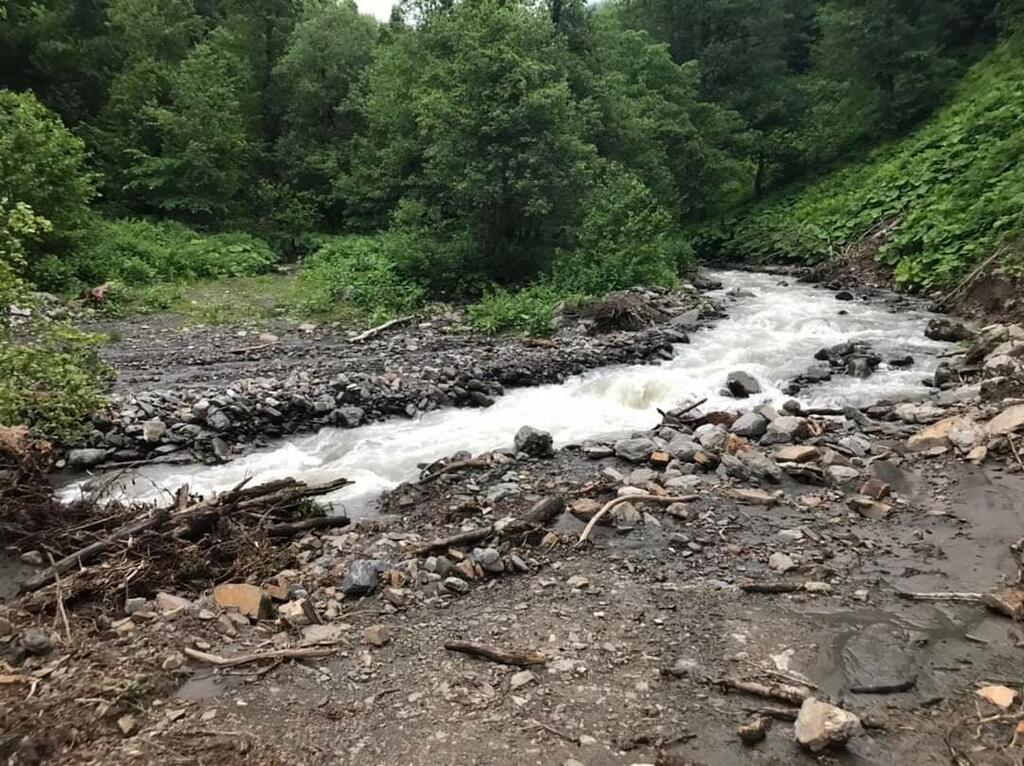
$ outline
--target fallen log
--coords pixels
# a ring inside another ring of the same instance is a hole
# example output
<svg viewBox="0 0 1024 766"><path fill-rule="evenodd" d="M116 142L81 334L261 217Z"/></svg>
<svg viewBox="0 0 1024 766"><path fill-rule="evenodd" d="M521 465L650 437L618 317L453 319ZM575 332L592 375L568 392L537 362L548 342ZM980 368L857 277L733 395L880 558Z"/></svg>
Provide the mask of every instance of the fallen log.
<svg viewBox="0 0 1024 766"><path fill-rule="evenodd" d="M984 595L980 593L968 592L917 592L895 591L895 595L900 598L916 601L942 601L972 603L984 603Z"/></svg>
<svg viewBox="0 0 1024 766"><path fill-rule="evenodd" d="M448 537L438 538L421 546L414 551L416 555L423 555L438 551L444 551L449 548L467 545L481 542L491 537L495 532L493 525L477 529L459 533Z"/></svg>
<svg viewBox="0 0 1024 766"><path fill-rule="evenodd" d="M754 593L773 594L790 593L800 591L804 588L803 583L772 581L767 582L744 580L739 583L739 588L745 592Z"/></svg>
<svg viewBox="0 0 1024 766"><path fill-rule="evenodd" d="M415 314L403 317L393 319L371 328L351 338L351 341L357 343L372 339L389 329L410 323L415 318Z"/></svg>
<svg viewBox="0 0 1024 766"><path fill-rule="evenodd" d="M267 534L271 537L290 537L308 531L343 527L350 525L350 519L346 516L321 516L295 522L285 522L272 525L267 528Z"/></svg>
<svg viewBox="0 0 1024 766"><path fill-rule="evenodd" d="M230 657L223 657L186 647L182 650L185 655L192 659L219 667L231 667L260 661L268 659L280 660L285 659L317 659L329 656L337 651L337 647L310 647L274 650Z"/></svg>
<svg viewBox="0 0 1024 766"><path fill-rule="evenodd" d="M536 650L508 650L477 642L453 640L445 641L444 646L447 650L480 657L502 664L522 667L543 664L547 661L546 654Z"/></svg>
<svg viewBox="0 0 1024 766"><path fill-rule="evenodd" d="M811 690L805 687L785 684L776 684L768 685L749 680L728 678L721 681L721 685L734 690L763 697L781 700L792 704L799 705L806 699L811 696Z"/></svg>
<svg viewBox="0 0 1024 766"><path fill-rule="evenodd" d="M897 682L851 686L849 690L852 694L883 695L907 692L916 686L917 677L915 676L906 680Z"/></svg>
<svg viewBox="0 0 1024 766"><path fill-rule="evenodd" d="M19 586L22 593L34 592L40 588L53 582L55 578L77 566L83 566L127 538L160 526L168 520L170 513L168 509L157 509L150 514L133 520L123 525L107 536L55 562L49 567Z"/></svg>
<svg viewBox="0 0 1024 766"><path fill-rule="evenodd" d="M639 495L629 495L618 497L608 502L592 517L580 535L577 544L581 544L586 541L601 518L618 505L627 502L651 502L661 504L671 504L679 502L690 502L693 498L674 496L662 496L650 494L641 494Z"/></svg>

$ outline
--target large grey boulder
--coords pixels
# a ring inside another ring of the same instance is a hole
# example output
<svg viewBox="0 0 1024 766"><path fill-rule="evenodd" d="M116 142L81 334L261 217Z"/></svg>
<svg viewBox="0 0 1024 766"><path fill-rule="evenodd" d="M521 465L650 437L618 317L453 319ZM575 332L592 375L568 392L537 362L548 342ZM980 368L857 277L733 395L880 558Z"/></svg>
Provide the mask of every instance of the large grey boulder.
<svg viewBox="0 0 1024 766"><path fill-rule="evenodd" d="M67 458L68 465L73 468L85 469L93 467L103 461L106 455L106 450L95 448L80 448L69 451Z"/></svg>
<svg viewBox="0 0 1024 766"><path fill-rule="evenodd" d="M349 566L340 588L346 595L355 596L361 596L370 594L378 587L380 574L384 567L383 563L378 560L360 559L352 562Z"/></svg>
<svg viewBox="0 0 1024 766"><path fill-rule="evenodd" d="M701 446L690 435L679 435L668 443L667 450L672 458L688 464L693 461L699 451L701 451Z"/></svg>
<svg viewBox="0 0 1024 766"><path fill-rule="evenodd" d="M657 447L654 441L647 437L637 437L639 438L625 439L616 442L614 446L616 456L621 458L630 462L639 463L648 461L652 453L656 451Z"/></svg>
<svg viewBox="0 0 1024 766"><path fill-rule="evenodd" d="M726 386L732 395L737 398L745 398L751 395L761 393L762 389L758 380L748 373L741 371L734 371L728 375L726 382Z"/></svg>
<svg viewBox="0 0 1024 766"><path fill-rule="evenodd" d="M733 424L731 429L733 433L739 436L750 438L758 438L764 435L768 427L769 419L757 412L748 412L739 417Z"/></svg>
<svg viewBox="0 0 1024 766"><path fill-rule="evenodd" d="M793 443L807 438L810 434L809 427L805 419L794 416L781 416L771 422L761 440L762 444L767 445Z"/></svg>
<svg viewBox="0 0 1024 766"><path fill-rule="evenodd" d="M529 426L524 426L516 433L514 441L517 452L521 452L533 457L547 457L553 454L553 439L550 433L544 432Z"/></svg>

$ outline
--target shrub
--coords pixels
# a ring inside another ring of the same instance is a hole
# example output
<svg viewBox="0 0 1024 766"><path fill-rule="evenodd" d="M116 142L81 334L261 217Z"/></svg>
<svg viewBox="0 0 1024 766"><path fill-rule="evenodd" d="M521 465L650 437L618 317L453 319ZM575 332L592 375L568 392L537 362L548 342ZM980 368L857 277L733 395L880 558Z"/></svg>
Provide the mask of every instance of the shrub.
<svg viewBox="0 0 1024 766"><path fill-rule="evenodd" d="M423 288L399 274L394 258L389 251L387 235L373 236L344 236L325 238L318 249L307 259L301 278L307 296L303 302L302 309L312 313L333 313L346 304L356 307L376 321L414 310L423 304L425 296Z"/></svg>
<svg viewBox="0 0 1024 766"><path fill-rule="evenodd" d="M589 194L582 223L576 235L575 249L570 253L560 253L555 259L554 282L567 290L593 295L640 285L674 286L680 269L691 269L693 265L692 251L668 211L664 209L640 179L628 172L611 169Z"/></svg>
<svg viewBox="0 0 1024 766"><path fill-rule="evenodd" d="M574 299L581 296L564 293L551 282L540 282L515 292L500 288L489 291L480 302L469 307L469 315L474 328L490 334L511 332L534 336L548 335L553 331L556 310L561 302Z"/></svg>
<svg viewBox="0 0 1024 766"><path fill-rule="evenodd" d="M89 284L113 280L131 286L139 286L162 282L180 282L252 275L267 271L278 260L265 241L247 234L235 233L203 236L180 224L168 221L156 223L140 219L96 222L84 240L77 261L77 277Z"/></svg>

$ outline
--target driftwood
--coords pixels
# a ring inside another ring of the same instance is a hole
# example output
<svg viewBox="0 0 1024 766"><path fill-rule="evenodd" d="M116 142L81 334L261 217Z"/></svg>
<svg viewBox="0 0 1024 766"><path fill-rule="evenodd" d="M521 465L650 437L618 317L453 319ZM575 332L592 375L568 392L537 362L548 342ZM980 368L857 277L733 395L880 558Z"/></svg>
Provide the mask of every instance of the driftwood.
<svg viewBox="0 0 1024 766"><path fill-rule="evenodd" d="M681 423L681 418L704 404L709 400L704 398L686 407L676 414L669 414L657 407L656 410L662 417L664 421L674 421L677 423Z"/></svg>
<svg viewBox="0 0 1024 766"><path fill-rule="evenodd" d="M124 541L144 532L155 530L168 524L173 524L172 539L193 539L212 529L221 515L258 511L262 514L286 511L296 508L307 498L324 494L351 483L348 479L339 479L319 485L308 486L293 479L283 479L247 488L248 478L227 492L190 504L186 488L176 493L174 510L167 508L149 510L122 525L109 534L62 558L21 585L21 592L34 592L55 581L59 575L84 566ZM288 534L290 529L302 531L301 527L285 524L277 525L277 536ZM337 525L331 516L331 522L310 519L310 528L318 528L316 524Z"/></svg>
<svg viewBox="0 0 1024 766"><path fill-rule="evenodd" d="M337 647L310 647L274 650L230 657L224 657L185 647L182 652L188 657L195 660L220 667L231 667L260 661L268 659L276 660L289 659L316 659L329 656L336 651Z"/></svg>
<svg viewBox="0 0 1024 766"><path fill-rule="evenodd" d="M435 539L421 546L415 550L416 555L423 555L438 551L444 551L448 548L472 544L484 541L494 534L495 530L493 526L488 526L477 529L459 533L448 537Z"/></svg>
<svg viewBox="0 0 1024 766"><path fill-rule="evenodd" d="M786 684L776 684L768 685L753 681L729 678L721 681L721 685L734 690L768 698L777 699L793 704L800 705L807 698L811 696L811 690L805 687Z"/></svg>
<svg viewBox="0 0 1024 766"><path fill-rule="evenodd" d="M367 330L351 338L351 342L364 342L377 336L389 329L410 323L415 317L415 315L411 315L390 320Z"/></svg>
<svg viewBox="0 0 1024 766"><path fill-rule="evenodd" d="M310 518L302 521L294 522L284 522L272 525L267 528L267 534L271 537L289 537L308 531L343 527L350 525L350 519L346 516L325 516Z"/></svg>
<svg viewBox="0 0 1024 766"><path fill-rule="evenodd" d="M984 595L980 593L968 592L916 592L896 591L895 595L900 598L916 601L940 601L974 603L984 603Z"/></svg>
<svg viewBox="0 0 1024 766"><path fill-rule="evenodd" d="M536 650L508 650L477 642L453 640L448 640L444 645L447 650L484 658L501 664L524 667L546 663L547 658L545 654Z"/></svg>
<svg viewBox="0 0 1024 766"><path fill-rule="evenodd" d="M166 522L170 514L167 509L160 509L125 524L107 536L57 561L52 565L21 585L21 592L32 592L55 581L58 576L77 566L83 566L127 538L161 525Z"/></svg>
<svg viewBox="0 0 1024 766"><path fill-rule="evenodd" d="M435 480L444 475L467 468L481 468L491 466L490 462L485 458L478 458L467 460L454 462L444 466L435 471L428 474L420 479L420 484L425 484Z"/></svg>
<svg viewBox="0 0 1024 766"><path fill-rule="evenodd" d="M539 501L526 513L524 518L528 521L537 524L547 524L564 512L565 508L565 501L560 495L551 495Z"/></svg>
<svg viewBox="0 0 1024 766"><path fill-rule="evenodd" d="M880 695L900 693L909 691L916 686L917 677L915 676L904 681L888 683L875 684L851 686L849 691L854 694L865 694Z"/></svg>
<svg viewBox="0 0 1024 766"><path fill-rule="evenodd" d="M774 581L756 581L744 580L739 583L739 588L745 592L771 594L790 593L803 590L803 583Z"/></svg>
<svg viewBox="0 0 1024 766"><path fill-rule="evenodd" d="M662 504L671 504L679 502L689 502L693 498L673 496L662 496L647 494L629 495L618 497L608 502L592 517L580 535L578 545L586 541L601 518L618 505L628 502L652 502Z"/></svg>

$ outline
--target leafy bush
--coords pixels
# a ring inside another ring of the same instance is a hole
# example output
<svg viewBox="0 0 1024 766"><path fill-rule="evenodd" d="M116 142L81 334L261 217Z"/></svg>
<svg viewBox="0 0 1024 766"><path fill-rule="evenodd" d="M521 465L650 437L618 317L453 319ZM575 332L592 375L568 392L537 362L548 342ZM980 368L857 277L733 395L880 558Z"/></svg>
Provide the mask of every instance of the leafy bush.
<svg viewBox="0 0 1024 766"><path fill-rule="evenodd" d="M39 318L13 332L8 307L15 302L22 308L31 308L32 302L28 286L16 273L24 263L26 244L49 230L49 221L35 214L26 204L10 205L6 199L0 199L0 425L27 425L36 433L67 442L73 441L87 430L86 417L103 402L103 388L109 372L96 353L97 339L60 324Z"/></svg>
<svg viewBox="0 0 1024 766"><path fill-rule="evenodd" d="M88 215L88 205L95 196L94 179L86 167L84 143L64 126L59 117L41 104L32 94L0 90L0 198L8 200L10 205L26 205L38 215L53 224L25 244L24 262L17 267L23 274L35 279L37 260L47 254L67 251L69 238L84 225Z"/></svg>
<svg viewBox="0 0 1024 766"><path fill-rule="evenodd" d="M563 301L575 299L579 295L567 294L550 282L540 282L513 293L503 288L497 288L487 293L481 301L468 309L473 327L490 334L509 333L519 333L531 336L547 336L553 331L555 314L558 306Z"/></svg>
<svg viewBox="0 0 1024 766"><path fill-rule="evenodd" d="M639 178L627 172L611 170L589 195L582 223L577 233L574 252L561 254L555 259L554 282L567 290L594 295L639 285L674 286L681 268L693 268L692 251L669 213L659 203Z"/></svg>
<svg viewBox="0 0 1024 766"><path fill-rule="evenodd" d="M804 187L770 199L700 229L697 242L700 255L794 260L814 263L825 258L837 247L856 240L881 221L900 221L879 255L882 261L893 267L896 281L913 288L932 288L953 282L998 245L1024 234L1024 80L1020 76L1020 46L1023 41L1018 33L976 66L960 85L952 102L917 132L902 141L876 150L865 163L838 170Z"/></svg>
<svg viewBox="0 0 1024 766"><path fill-rule="evenodd" d="M178 282L252 275L267 271L278 260L265 241L247 234L234 233L203 236L180 224L167 221L158 223L136 219L97 222L83 242L77 262L77 277L91 284L112 280L133 286L147 285L159 282Z"/></svg>
<svg viewBox="0 0 1024 766"><path fill-rule="evenodd" d="M343 304L354 305L375 321L411 311L422 305L425 295L423 288L399 274L387 235L376 236L344 236L325 238L319 248L307 259L301 280L306 289L302 309L312 313L329 313L337 311Z"/></svg>

